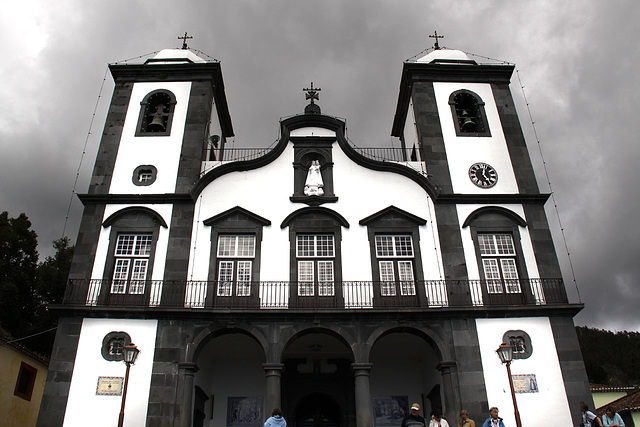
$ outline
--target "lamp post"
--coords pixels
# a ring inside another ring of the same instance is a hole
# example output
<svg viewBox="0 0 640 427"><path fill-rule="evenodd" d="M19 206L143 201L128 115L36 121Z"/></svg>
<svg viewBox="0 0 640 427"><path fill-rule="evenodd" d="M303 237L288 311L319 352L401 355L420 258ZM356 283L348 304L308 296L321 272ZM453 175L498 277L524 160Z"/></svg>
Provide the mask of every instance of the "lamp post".
<svg viewBox="0 0 640 427"><path fill-rule="evenodd" d="M126 365L126 371L123 389L121 408L120 415L119 413L118 427L122 427L124 419L124 410L125 406L128 383L130 367L136 360L140 351L135 344L131 343L124 346L123 349L124 361Z"/></svg>
<svg viewBox="0 0 640 427"><path fill-rule="evenodd" d="M522 425L516 399L515 393L510 366L513 359L513 346L503 343L502 343L496 351L502 363L506 365L507 372L510 386L514 409L515 418L517 427L522 427Z"/></svg>

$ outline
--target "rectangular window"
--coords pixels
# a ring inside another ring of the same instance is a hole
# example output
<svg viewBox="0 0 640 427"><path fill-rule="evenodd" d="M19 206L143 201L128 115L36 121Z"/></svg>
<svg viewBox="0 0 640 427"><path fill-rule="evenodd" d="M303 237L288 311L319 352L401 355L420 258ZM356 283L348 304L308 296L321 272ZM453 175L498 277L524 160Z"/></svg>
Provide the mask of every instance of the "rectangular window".
<svg viewBox="0 0 640 427"><path fill-rule="evenodd" d="M149 260L151 253L153 238L151 234L120 234L117 238L114 254L115 258L114 271L112 279L111 293L116 294L143 294L147 277Z"/></svg>
<svg viewBox="0 0 640 427"><path fill-rule="evenodd" d="M329 259L335 257L335 252L334 235L296 235L296 246L298 289L298 296L314 296L316 293L316 283L317 285L317 296L333 296L335 293L335 283L334 260Z"/></svg>
<svg viewBox="0 0 640 427"><path fill-rule="evenodd" d="M412 259L414 255L413 243L411 235L375 235L375 243L376 255L378 259L378 263L380 278L380 287L382 296L396 296L398 287L401 296L416 295L414 273L414 264Z"/></svg>
<svg viewBox="0 0 640 427"><path fill-rule="evenodd" d="M22 361L20 368L14 391L14 395L24 399L30 402L32 395L34 386L37 374L37 369L34 367L29 365Z"/></svg>
<svg viewBox="0 0 640 427"><path fill-rule="evenodd" d="M482 261L487 287L488 293L521 293L521 288L516 265L516 256L515 247L512 236L509 234L500 233L502 234L478 234L478 245Z"/></svg>
<svg viewBox="0 0 640 427"><path fill-rule="evenodd" d="M253 261L249 259L255 257L255 235L218 235L218 241L217 256L220 260L218 262L218 279L217 296L232 296L235 288L235 296L251 296L251 290Z"/></svg>

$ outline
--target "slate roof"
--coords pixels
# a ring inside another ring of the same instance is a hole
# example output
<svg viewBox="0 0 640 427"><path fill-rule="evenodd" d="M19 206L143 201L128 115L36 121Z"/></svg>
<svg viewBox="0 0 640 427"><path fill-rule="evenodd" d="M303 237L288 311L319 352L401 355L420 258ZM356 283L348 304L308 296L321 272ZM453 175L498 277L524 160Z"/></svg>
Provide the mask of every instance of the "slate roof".
<svg viewBox="0 0 640 427"><path fill-rule="evenodd" d="M605 412L606 408L612 407L614 411L619 413L632 412L640 411L640 390L628 395L607 404L597 408L597 414L601 417Z"/></svg>

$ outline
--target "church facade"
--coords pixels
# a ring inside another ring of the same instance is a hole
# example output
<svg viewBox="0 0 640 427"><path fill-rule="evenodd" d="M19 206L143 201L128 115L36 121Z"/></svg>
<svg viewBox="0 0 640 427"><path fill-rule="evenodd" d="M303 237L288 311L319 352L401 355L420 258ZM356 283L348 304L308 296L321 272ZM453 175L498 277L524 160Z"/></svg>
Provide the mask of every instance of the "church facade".
<svg viewBox="0 0 640 427"><path fill-rule="evenodd" d="M124 370L122 347L133 342L141 351L129 374L124 426L261 426L274 407L281 407L290 426L398 426L411 403L418 402L427 416L440 407L452 424L463 408L478 422L487 417L489 406L498 406L508 425L515 425L508 376L495 351L502 342L514 346L512 372L523 425L539 421L542 411L551 414L558 425L579 425L579 402L591 398L572 318L583 306L568 301L544 209L549 194L540 193L509 87L513 65L477 64L460 51L437 49L414 62L404 63L392 135L400 140L402 149L366 149L355 147L345 138L345 121L320 112L317 89L308 89L305 112L280 121L280 140L269 150L232 150L225 141L234 134L219 63L207 61L186 50L165 50L143 64L110 65L115 86L88 193L79 196L85 206L64 303L57 308L60 319L38 426L116 425Z"/></svg>

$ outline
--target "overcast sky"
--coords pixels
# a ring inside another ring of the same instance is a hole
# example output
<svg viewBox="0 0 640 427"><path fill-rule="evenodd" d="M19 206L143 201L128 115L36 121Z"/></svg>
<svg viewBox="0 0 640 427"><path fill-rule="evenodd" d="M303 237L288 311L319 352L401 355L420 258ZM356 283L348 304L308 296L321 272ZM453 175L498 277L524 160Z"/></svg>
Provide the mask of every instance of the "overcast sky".
<svg viewBox="0 0 640 427"><path fill-rule="evenodd" d="M177 37L187 31L195 37L188 45L221 61L237 147L265 147L277 139L280 118L302 112L305 104L302 88L313 82L322 89L319 100L323 113L345 118L350 139L359 147L398 145L390 135L403 61L432 46L432 31L445 35L440 45L515 63L525 87L564 229L579 290L586 307L575 319L577 324L613 329L639 329L640 229L638 225L640 168L637 127L640 120L639 33L640 1L503 1L295 0L161 1L23 1L6 2L0 17L0 162L0 211L7 210L13 217L25 211L39 236L41 259L52 254L51 242L62 235L66 212L96 102L98 108L80 174L77 192L86 192L113 85L109 74L98 103L98 96L107 64L170 48L180 47ZM549 191L532 126L514 73L512 87L542 191ZM547 208L571 301L579 301L553 206L550 201ZM82 206L74 197L66 234L75 242Z"/></svg>

